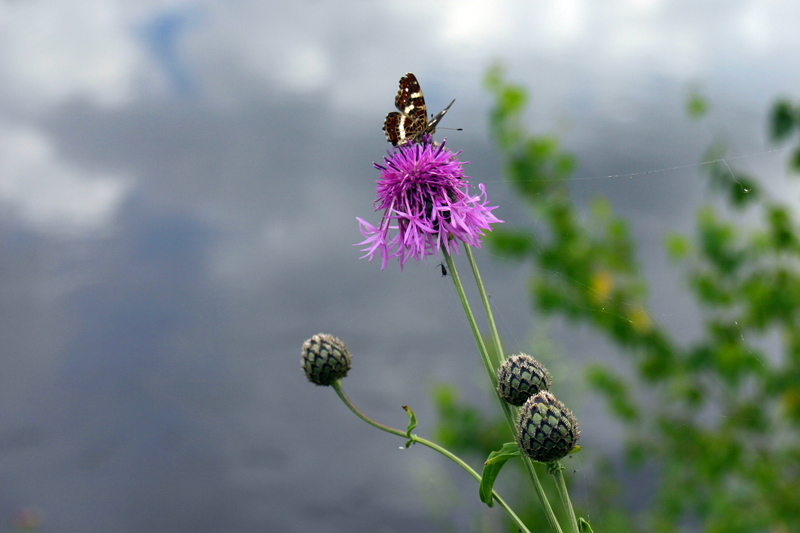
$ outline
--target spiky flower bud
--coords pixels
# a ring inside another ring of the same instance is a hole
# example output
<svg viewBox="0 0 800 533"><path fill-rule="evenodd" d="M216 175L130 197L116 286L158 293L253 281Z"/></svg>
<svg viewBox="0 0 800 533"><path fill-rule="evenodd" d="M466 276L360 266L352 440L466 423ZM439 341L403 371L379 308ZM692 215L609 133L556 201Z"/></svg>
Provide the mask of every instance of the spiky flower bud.
<svg viewBox="0 0 800 533"><path fill-rule="evenodd" d="M332 335L320 333L305 341L302 348L302 368L309 381L318 385L329 386L338 380L344 378L351 367L351 355L343 342Z"/></svg>
<svg viewBox="0 0 800 533"><path fill-rule="evenodd" d="M577 421L571 412L549 392L541 391L527 400L521 409L517 427L517 442L521 450L533 460L545 463L549 463L563 458L575 447L580 435L580 431Z"/></svg>
<svg viewBox="0 0 800 533"><path fill-rule="evenodd" d="M551 383L551 376L545 367L537 360L526 354L518 354L510 357L504 361L497 372L498 384L498 392L501 398L508 403L517 406L521 406L532 396L543 390L549 390Z"/></svg>

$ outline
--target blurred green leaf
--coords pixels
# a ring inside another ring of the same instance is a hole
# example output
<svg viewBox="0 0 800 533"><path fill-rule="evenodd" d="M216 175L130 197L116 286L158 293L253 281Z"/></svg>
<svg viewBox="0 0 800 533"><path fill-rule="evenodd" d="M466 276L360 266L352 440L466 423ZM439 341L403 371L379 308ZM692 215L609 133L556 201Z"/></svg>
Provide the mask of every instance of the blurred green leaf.
<svg viewBox="0 0 800 533"><path fill-rule="evenodd" d="M687 238L685 236L674 233L670 233L665 238L665 247L670 258L674 260L680 260L685 258L688 254L690 250L690 245Z"/></svg>
<svg viewBox="0 0 800 533"><path fill-rule="evenodd" d="M798 243L795 228L793 227L789 211L785 206L772 206L767 209L766 217L769 225L769 229L772 243L776 250L780 250L797 249Z"/></svg>
<svg viewBox="0 0 800 533"><path fill-rule="evenodd" d="M686 104L686 111L689 116L694 119L700 119L708 113L709 105L707 98L703 95L697 89L693 89L688 96Z"/></svg>
<svg viewBox="0 0 800 533"><path fill-rule="evenodd" d="M454 451L474 454L485 457L501 443L513 438L504 420L486 417L479 409L459 402L457 389L453 385L445 384L436 384L432 391L433 400L439 421L435 433L435 439L444 446Z"/></svg>
<svg viewBox="0 0 800 533"><path fill-rule="evenodd" d="M610 405L612 411L618 418L629 421L637 419L639 415L638 410L635 408L628 395L629 391L629 386L618 376L608 369L596 364L587 368L586 373L586 377L589 384L594 390L603 394Z"/></svg>
<svg viewBox="0 0 800 533"><path fill-rule="evenodd" d="M737 207L742 207L758 198L759 194L759 190L754 179L742 173L737 173L732 180L734 182L729 184L729 196L732 204Z"/></svg>
<svg viewBox="0 0 800 533"><path fill-rule="evenodd" d="M511 258L519 258L523 257L528 253L532 246L533 242L532 236L522 231L516 230L507 231L504 227L500 226L487 235L487 241L495 252Z"/></svg>
<svg viewBox="0 0 800 533"><path fill-rule="evenodd" d="M749 175L732 167L725 157L727 150L725 146L720 143L714 143L706 152L704 159L709 162L703 165L709 177L711 187L724 193L727 199L733 207L742 208L759 199L759 187L756 179Z"/></svg>
<svg viewBox="0 0 800 533"><path fill-rule="evenodd" d="M785 100L778 100L773 106L770 118L770 131L771 137L774 142L782 142L790 135L795 122L794 110L789 102Z"/></svg>

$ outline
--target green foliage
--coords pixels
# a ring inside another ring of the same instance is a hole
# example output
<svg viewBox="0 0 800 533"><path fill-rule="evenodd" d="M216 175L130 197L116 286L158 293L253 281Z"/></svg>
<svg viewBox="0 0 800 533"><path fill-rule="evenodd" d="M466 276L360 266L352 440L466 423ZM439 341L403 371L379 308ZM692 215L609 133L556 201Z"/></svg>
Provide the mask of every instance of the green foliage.
<svg viewBox="0 0 800 533"><path fill-rule="evenodd" d="M520 457L521 453L516 442L505 443L499 451L492 451L484 464L481 481L479 489L479 494L481 501L491 507L493 506L493 499L492 492L494 483L502 468L508 460L518 457Z"/></svg>
<svg viewBox="0 0 800 533"><path fill-rule="evenodd" d="M628 422L634 422L640 418L640 414L638 409L630 399L628 384L618 376L610 369L597 364L588 368L586 374L587 380L594 390L602 393L608 402L611 410L617 417Z"/></svg>
<svg viewBox="0 0 800 533"><path fill-rule="evenodd" d="M688 116L694 119L699 119L703 117L708 113L709 107L709 103L706 97L695 87L690 93L686 105L686 112Z"/></svg>
<svg viewBox="0 0 800 533"><path fill-rule="evenodd" d="M723 144L714 144L707 151L704 157L704 161L710 161L705 168L712 188L727 196L729 203L736 208L742 208L752 201L759 199L759 192L756 179L740 171L734 171L724 158L726 149Z"/></svg>
<svg viewBox="0 0 800 533"><path fill-rule="evenodd" d="M463 404L459 401L457 390L454 386L445 384L437 384L432 391L433 403L441 423L437 426L434 437L436 441L446 448L476 455L482 457L488 456L500 443L508 441L514 438L504 420L488 420L476 407Z"/></svg>
<svg viewBox="0 0 800 533"><path fill-rule="evenodd" d="M579 533L593 533L593 531L590 525L586 520L582 518L578 518L579 528Z"/></svg>
<svg viewBox="0 0 800 533"><path fill-rule="evenodd" d="M669 257L674 260L679 261L685 259L690 251L690 245L689 240L682 235L675 233L669 233L665 238L665 248Z"/></svg>
<svg viewBox="0 0 800 533"><path fill-rule="evenodd" d="M778 143L784 142L789 139L794 131L800 128L800 107L793 107L791 103L782 99L775 102L772 109L769 127L772 140ZM800 172L800 146L793 151L789 162L790 168L796 172Z"/></svg>
<svg viewBox="0 0 800 533"><path fill-rule="evenodd" d="M727 208L704 206L698 213L695 233L686 236L670 235L665 242L670 258L677 263L698 306L701 334L691 341L666 329L647 310L647 285L636 258L636 249L626 221L614 215L609 203L599 199L588 214L580 212L565 183L574 166L574 158L562 150L554 137L530 135L521 124L526 97L524 89L506 83L499 68L489 72L486 85L496 100L490 121L509 183L537 218L536 225L495 230L489 241L495 253L533 264L529 284L532 302L540 314L559 316L590 328L616 346L630 366L626 373L595 365L586 369L587 383L625 428L627 465L655 464L660 472L648 512L629 521L619 499L603 491L608 478L599 478L592 524L597 531L676 531L688 525L710 532L800 531L800 338L800 229L791 208L767 197L757 178L735 170L727 163L723 145L712 145L708 155L713 162L702 167L709 179L709 194L726 202ZM771 130L774 141L788 141L798 124L798 110L787 102L779 102L772 111ZM698 117L708 109L705 101L689 101L689 112ZM800 148L791 156L800 170ZM473 420L472 426L488 428L488 422ZM462 409L451 403L448 408L453 414Z"/></svg>
<svg viewBox="0 0 800 533"><path fill-rule="evenodd" d="M793 153L792 157L790 161L790 167L796 172L800 172L800 148L797 148Z"/></svg>
<svg viewBox="0 0 800 533"><path fill-rule="evenodd" d="M409 448L412 443L414 443L412 436L412 431L417 427L418 423L416 416L412 409L408 406L405 405L401 407L406 411L406 413L409 419L409 423L407 427L406 435L407 435L409 439L406 443L404 447Z"/></svg>
<svg viewBox="0 0 800 533"><path fill-rule="evenodd" d="M778 142L786 140L788 136L790 136L795 125L795 111L787 100L778 100L773 106L770 119L770 132L773 141Z"/></svg>
<svg viewBox="0 0 800 533"><path fill-rule="evenodd" d="M527 255L530 251L533 245L532 235L526 232L517 230L511 231L507 231L501 227L493 228L494 245L494 249L506 257L515 258L519 259Z"/></svg>

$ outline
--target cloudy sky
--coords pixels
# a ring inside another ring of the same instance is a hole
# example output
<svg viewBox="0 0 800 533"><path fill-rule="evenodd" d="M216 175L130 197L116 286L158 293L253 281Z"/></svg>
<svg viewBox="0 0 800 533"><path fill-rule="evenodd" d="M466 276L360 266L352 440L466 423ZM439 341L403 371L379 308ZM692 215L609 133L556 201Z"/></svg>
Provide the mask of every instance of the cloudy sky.
<svg viewBox="0 0 800 533"><path fill-rule="evenodd" d="M571 185L582 206L598 194L608 196L618 212L630 217L652 289L650 311L671 327L692 329L691 314L659 247L665 231L688 229L694 211L706 198L699 164L710 141L725 138L738 168L765 178L774 194L798 194L784 174L786 153L767 144L765 115L775 96L796 97L800 81L800 5L779 0L550 2L171 1L5 0L0 7L0 530L22 509L33 508L43 517L42 532L129 531L432 531L439 526L424 496L435 489L445 502L472 482L422 449L398 450L402 442L368 428L348 412L331 391L306 384L299 368L301 342L321 330L341 337L356 359L345 386L354 401L375 418L400 427L406 419L399 406L410 403L421 417L420 434L429 434L434 421L427 391L439 380L456 384L477 404L491 406L478 358L449 280L440 278L436 260L404 269L359 259L357 215L378 222L373 211L375 170L387 147L381 128L404 72L415 72L433 112L457 98L442 125L464 130L438 133L467 160L473 183L484 183L500 218L515 224L532 223L503 184L486 125L490 100L480 83L489 65L504 63L509 78L530 88L529 128L559 135L580 162ZM579 394L580 362L615 356L590 336L555 323L534 328L523 290L526 267L477 253L509 351L527 348L531 337L549 335L555 365L583 429L582 445L613 454L620 440L605 430L593 401ZM683 103L693 88L709 96L712 114L702 124L686 120Z"/></svg>

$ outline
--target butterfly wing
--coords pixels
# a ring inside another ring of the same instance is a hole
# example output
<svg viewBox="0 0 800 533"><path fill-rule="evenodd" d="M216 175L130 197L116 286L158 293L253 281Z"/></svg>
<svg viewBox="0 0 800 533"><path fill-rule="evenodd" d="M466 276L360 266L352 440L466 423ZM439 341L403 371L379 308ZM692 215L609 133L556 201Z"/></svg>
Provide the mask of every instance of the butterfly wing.
<svg viewBox="0 0 800 533"><path fill-rule="evenodd" d="M399 112L392 112L387 115L383 128L389 142L396 146L404 143L413 141L427 131L427 112L423 94L414 73L408 73L400 79L398 92L395 101L395 105Z"/></svg>
<svg viewBox="0 0 800 533"><path fill-rule="evenodd" d="M413 73L408 73L400 79L398 92L394 102L398 111L391 112L386 117L383 128L388 141L395 146L401 145L408 142L414 142L426 134L433 134L439 122L456 100L451 101L449 105L439 113L428 121L425 101L419 83Z"/></svg>
<svg viewBox="0 0 800 533"><path fill-rule="evenodd" d="M402 125L404 118L399 112L390 112L386 117L383 128L386 135L387 139L392 145L396 146L401 143L405 142L405 136Z"/></svg>
<svg viewBox="0 0 800 533"><path fill-rule="evenodd" d="M435 128L439 122L455 101L455 99L453 99L448 106L431 119L430 123L427 123L426 132L432 135L435 133Z"/></svg>

